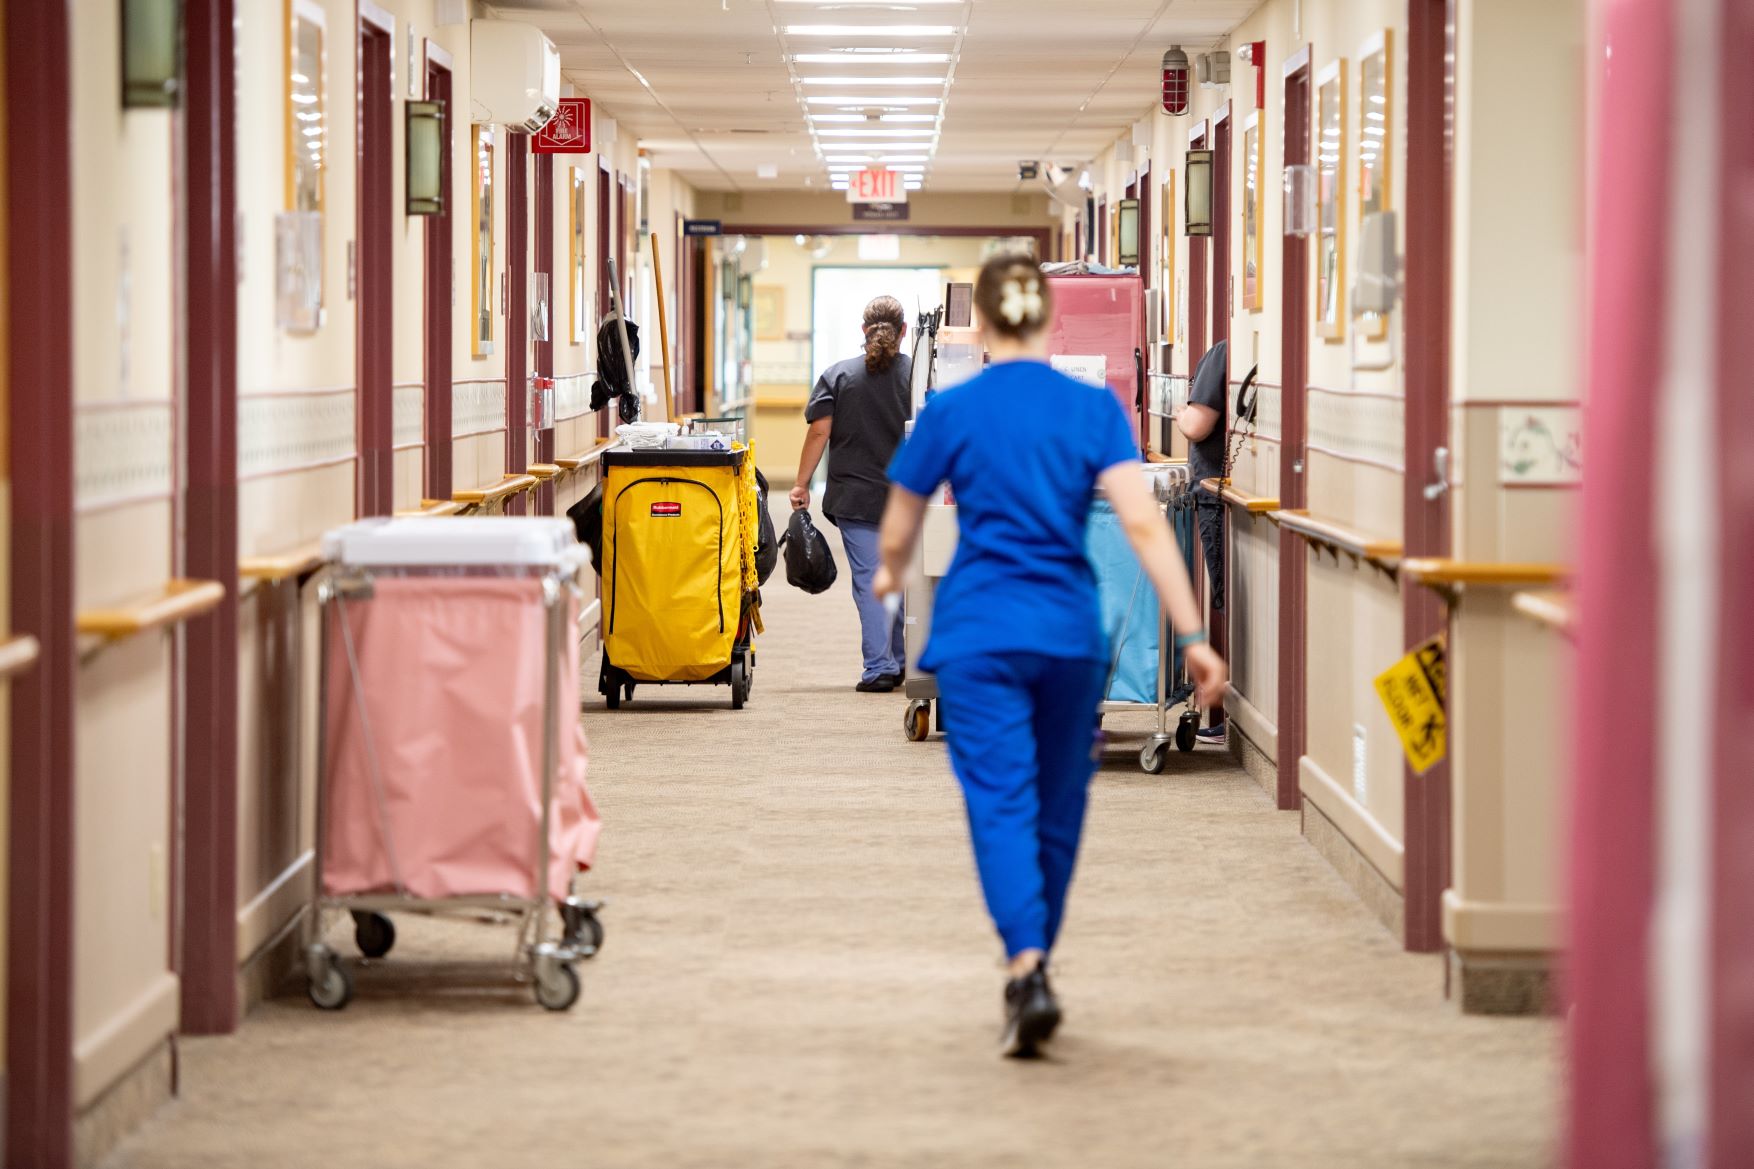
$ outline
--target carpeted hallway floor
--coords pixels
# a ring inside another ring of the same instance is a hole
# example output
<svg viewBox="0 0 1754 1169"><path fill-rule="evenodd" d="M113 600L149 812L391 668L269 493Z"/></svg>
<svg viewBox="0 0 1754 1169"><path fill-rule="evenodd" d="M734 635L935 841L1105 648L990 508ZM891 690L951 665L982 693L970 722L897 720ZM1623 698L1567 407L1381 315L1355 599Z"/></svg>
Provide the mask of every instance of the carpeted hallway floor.
<svg viewBox="0 0 1754 1169"><path fill-rule="evenodd" d="M901 698L855 694L858 634L844 580L833 593L811 598L773 582L752 704L732 714L725 689L645 691L614 716L594 696L585 716L606 832L589 892L609 899L605 952L585 966L582 1002L566 1016L541 1011L525 991L411 997L369 984L343 1013L316 1012L299 993L259 1008L235 1036L182 1042L182 1096L111 1156L113 1169L584 1167L591 1169L827 1169L844 1166L1214 1169L1511 1169L1552 1164L1559 1070L1553 1021L1461 1019L1442 1001L1439 960L1407 955L1223 752L1173 755L1168 775L1145 776L1126 738L1097 778L1081 869L1056 965L1068 1019L1050 1062L998 1060L999 955L977 893L957 793L941 745L905 742ZM509 930L404 919L396 957L507 950ZM1145 720L1110 717L1111 733Z"/></svg>

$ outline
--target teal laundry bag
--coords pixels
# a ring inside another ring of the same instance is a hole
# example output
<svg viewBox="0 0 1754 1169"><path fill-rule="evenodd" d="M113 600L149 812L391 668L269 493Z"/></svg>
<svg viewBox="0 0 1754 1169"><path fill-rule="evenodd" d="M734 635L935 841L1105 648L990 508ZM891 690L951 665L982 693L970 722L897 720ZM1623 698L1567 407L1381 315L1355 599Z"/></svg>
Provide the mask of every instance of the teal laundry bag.
<svg viewBox="0 0 1754 1169"><path fill-rule="evenodd" d="M1153 703L1157 702L1157 673L1162 631L1155 591L1128 542L1118 516L1106 501L1096 500L1089 517L1086 551L1097 581L1102 623L1109 647L1112 673L1105 698L1110 701Z"/></svg>

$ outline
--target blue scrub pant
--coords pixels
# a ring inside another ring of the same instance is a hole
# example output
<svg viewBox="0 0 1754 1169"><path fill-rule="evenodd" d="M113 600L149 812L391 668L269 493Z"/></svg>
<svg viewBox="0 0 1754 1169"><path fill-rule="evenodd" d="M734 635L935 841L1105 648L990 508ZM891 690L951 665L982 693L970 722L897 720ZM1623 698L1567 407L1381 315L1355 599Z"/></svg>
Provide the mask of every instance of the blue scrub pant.
<svg viewBox="0 0 1754 1169"><path fill-rule="evenodd" d="M892 622L882 603L872 592L873 579L880 564L878 533L878 525L861 521L837 520L852 577L852 588L861 621L863 665L862 681L871 681L881 676L903 674L906 657L902 621Z"/></svg>
<svg viewBox="0 0 1754 1169"><path fill-rule="evenodd" d="M1106 677L1106 663L1014 653L964 657L942 664L935 672L953 767L963 789L976 862L987 906L1010 958L1025 950L1051 950L1060 928L1080 840L1089 783L1094 773L1098 707Z"/></svg>

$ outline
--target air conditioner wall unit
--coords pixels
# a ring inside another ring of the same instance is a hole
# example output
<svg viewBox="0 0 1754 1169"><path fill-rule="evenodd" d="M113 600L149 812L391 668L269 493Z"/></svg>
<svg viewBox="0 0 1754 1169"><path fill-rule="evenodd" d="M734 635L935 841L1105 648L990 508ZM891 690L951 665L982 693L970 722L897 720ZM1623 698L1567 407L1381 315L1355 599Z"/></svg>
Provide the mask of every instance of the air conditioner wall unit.
<svg viewBox="0 0 1754 1169"><path fill-rule="evenodd" d="M559 55L553 44L536 26L507 21L476 20L471 23L471 99L473 120L533 133L541 129L557 110L561 84Z"/></svg>

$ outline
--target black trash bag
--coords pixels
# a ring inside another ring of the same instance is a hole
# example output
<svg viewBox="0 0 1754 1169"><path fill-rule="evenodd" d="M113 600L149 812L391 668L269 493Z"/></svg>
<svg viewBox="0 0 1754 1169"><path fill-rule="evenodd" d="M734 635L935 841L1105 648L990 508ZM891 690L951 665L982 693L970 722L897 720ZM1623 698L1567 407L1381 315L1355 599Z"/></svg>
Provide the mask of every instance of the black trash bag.
<svg viewBox="0 0 1754 1169"><path fill-rule="evenodd" d="M573 523L578 541L587 547L591 555L593 568L601 575L601 558L603 519L603 487L599 484L568 509L567 516Z"/></svg>
<svg viewBox="0 0 1754 1169"><path fill-rule="evenodd" d="M755 475L758 493L759 513L759 529L758 542L755 554L755 564L758 576L758 583L764 585L777 567L779 552L775 526L769 508L769 485L763 474L758 469Z"/></svg>
<svg viewBox="0 0 1754 1169"><path fill-rule="evenodd" d="M784 548L788 583L811 594L820 594L833 586L837 576L837 569L826 538L815 525L807 509L799 509L792 512L787 532L780 542Z"/></svg>
<svg viewBox="0 0 1754 1169"><path fill-rule="evenodd" d="M598 376L592 387L590 407L593 411L601 409L612 399L619 399L618 413L623 424L630 424L639 421L640 407L639 398L634 391L627 363L623 358L618 326L618 314L611 312L599 326L596 342ZM639 327L629 320L626 324L628 344L636 361L640 352Z"/></svg>

